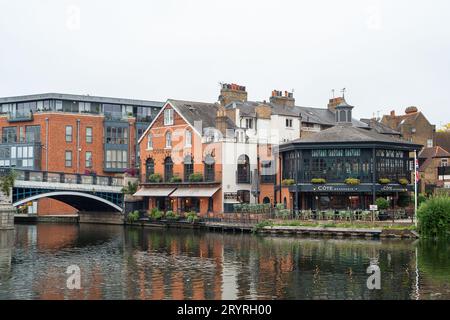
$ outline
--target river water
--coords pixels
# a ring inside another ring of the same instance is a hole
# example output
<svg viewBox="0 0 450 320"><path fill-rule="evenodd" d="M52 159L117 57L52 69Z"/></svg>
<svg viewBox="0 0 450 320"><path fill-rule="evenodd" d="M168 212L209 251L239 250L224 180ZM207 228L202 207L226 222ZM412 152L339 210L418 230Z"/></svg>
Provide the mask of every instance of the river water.
<svg viewBox="0 0 450 320"><path fill-rule="evenodd" d="M55 224L39 224L35 225L16 225L16 231L0 231L0 299L450 299L450 243L401 240L357 240L292 237L272 237L241 234L212 233L188 230L127 228L122 226ZM380 290L369 290L367 286L367 269L372 260L380 269ZM68 289L67 282L71 274L66 274L67 268L76 264L80 269L80 289Z"/></svg>

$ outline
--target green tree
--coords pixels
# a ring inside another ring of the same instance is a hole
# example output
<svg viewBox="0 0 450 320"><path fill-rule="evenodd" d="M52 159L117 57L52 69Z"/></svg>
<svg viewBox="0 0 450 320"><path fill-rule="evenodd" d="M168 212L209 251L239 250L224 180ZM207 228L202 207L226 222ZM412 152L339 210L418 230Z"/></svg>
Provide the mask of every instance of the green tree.
<svg viewBox="0 0 450 320"><path fill-rule="evenodd" d="M16 177L16 173L12 170L10 170L7 174L2 177L0 181L1 186L0 187L2 192L8 197L10 196L11 189L13 188Z"/></svg>
<svg viewBox="0 0 450 320"><path fill-rule="evenodd" d="M424 237L441 238L447 238L450 234L450 197L446 196L441 196L439 197L434 197L425 202L420 205L418 212L418 227L419 231Z"/></svg>

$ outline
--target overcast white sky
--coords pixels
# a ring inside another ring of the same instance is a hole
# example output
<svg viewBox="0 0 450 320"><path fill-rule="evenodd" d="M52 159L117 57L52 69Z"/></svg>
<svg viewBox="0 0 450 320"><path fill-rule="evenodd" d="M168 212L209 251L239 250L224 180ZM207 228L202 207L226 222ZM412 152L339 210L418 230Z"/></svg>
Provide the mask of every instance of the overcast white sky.
<svg viewBox="0 0 450 320"><path fill-rule="evenodd" d="M235 82L246 86L251 100L268 100L271 90L293 90L298 105L325 107L333 89L347 88L347 101L355 107L355 117L370 117L379 110L381 115L394 109L401 113L407 106L416 105L438 126L450 120L450 0L421 1L415 0L318 0L314 1L172 0L157 1L57 0L0 0L0 96L53 92L84 94L165 101L169 98L216 101L219 93L219 82Z"/></svg>

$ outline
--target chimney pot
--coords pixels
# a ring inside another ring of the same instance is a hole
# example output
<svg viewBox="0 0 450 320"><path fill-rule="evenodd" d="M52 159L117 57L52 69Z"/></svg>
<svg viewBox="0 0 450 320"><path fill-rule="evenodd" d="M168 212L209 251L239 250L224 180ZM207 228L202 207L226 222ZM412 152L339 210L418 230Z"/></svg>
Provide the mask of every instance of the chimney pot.
<svg viewBox="0 0 450 320"><path fill-rule="evenodd" d="M394 117L395 115L395 110L393 110L390 112L390 116Z"/></svg>

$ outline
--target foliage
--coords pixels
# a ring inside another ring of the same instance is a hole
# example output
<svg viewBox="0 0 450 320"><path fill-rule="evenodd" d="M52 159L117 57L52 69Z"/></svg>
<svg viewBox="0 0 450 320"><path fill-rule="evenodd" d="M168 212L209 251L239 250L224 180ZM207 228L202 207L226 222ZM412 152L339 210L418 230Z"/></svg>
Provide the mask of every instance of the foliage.
<svg viewBox="0 0 450 320"><path fill-rule="evenodd" d="M265 220L258 223L253 227L252 231L253 233L257 232L265 227L273 226L273 222L268 220Z"/></svg>
<svg viewBox="0 0 450 320"><path fill-rule="evenodd" d="M448 123L444 125L443 124L442 128L439 129L438 132L450 132L450 123Z"/></svg>
<svg viewBox="0 0 450 320"><path fill-rule="evenodd" d="M346 184L349 185L359 185L360 183L360 179L354 178L347 178L345 181Z"/></svg>
<svg viewBox="0 0 450 320"><path fill-rule="evenodd" d="M150 218L151 218L155 220L160 220L163 216L163 212L161 211L157 208L152 208L148 214Z"/></svg>
<svg viewBox="0 0 450 320"><path fill-rule="evenodd" d="M193 223L197 221L199 219L196 212L194 211L192 211L186 214L186 218L189 223Z"/></svg>
<svg viewBox="0 0 450 320"><path fill-rule="evenodd" d="M405 178L402 178L398 180L399 184L404 185L408 185L409 181Z"/></svg>
<svg viewBox="0 0 450 320"><path fill-rule="evenodd" d="M148 177L149 182L154 183L160 183L162 180L162 176L160 174L156 173L152 174Z"/></svg>
<svg viewBox="0 0 450 320"><path fill-rule="evenodd" d="M387 199L383 198L382 199L381 197L376 199L376 205L378 206L378 210L385 210L389 208L389 201Z"/></svg>
<svg viewBox="0 0 450 320"><path fill-rule="evenodd" d="M391 180L387 178L380 178L379 181L380 184L387 184L391 183Z"/></svg>
<svg viewBox="0 0 450 320"><path fill-rule="evenodd" d="M171 183L178 183L182 182L182 181L181 177L177 176L173 176L170 180Z"/></svg>
<svg viewBox="0 0 450 320"><path fill-rule="evenodd" d="M291 186L295 184L295 180L293 179L286 179L282 180L282 185L285 186Z"/></svg>
<svg viewBox="0 0 450 320"><path fill-rule="evenodd" d="M419 194L417 198L417 202L419 207L420 205L428 200L428 196L427 198L426 194Z"/></svg>
<svg viewBox="0 0 450 320"><path fill-rule="evenodd" d="M134 177L138 174L138 170L135 168L129 168L125 170L125 174L129 175L130 176Z"/></svg>
<svg viewBox="0 0 450 320"><path fill-rule="evenodd" d="M128 185L122 188L122 192L123 194L132 195L136 193L138 188L138 182L131 183L133 182L129 181L128 180Z"/></svg>
<svg viewBox="0 0 450 320"><path fill-rule="evenodd" d="M445 238L450 236L450 197L446 196L442 196L438 197L434 197L425 202L420 205L418 212L419 232L426 237L441 238Z"/></svg>
<svg viewBox="0 0 450 320"><path fill-rule="evenodd" d="M202 182L203 180L203 175L200 173L192 173L189 177L189 181L192 182Z"/></svg>
<svg viewBox="0 0 450 320"><path fill-rule="evenodd" d="M282 203L277 203L276 205L276 209L279 210L284 210L285 208L284 204Z"/></svg>
<svg viewBox="0 0 450 320"><path fill-rule="evenodd" d="M326 180L323 178L313 178L311 181L312 184L326 184Z"/></svg>
<svg viewBox="0 0 450 320"><path fill-rule="evenodd" d="M179 215L172 211L167 211L165 215L165 218L168 220L177 220L181 217Z"/></svg>
<svg viewBox="0 0 450 320"><path fill-rule="evenodd" d="M14 186L14 184L16 177L16 173L12 170L10 170L6 175L2 177L0 181L1 186L1 190L8 198L10 195L11 190Z"/></svg>
<svg viewBox="0 0 450 320"><path fill-rule="evenodd" d="M137 221L139 219L140 215L139 211L136 210L131 213L129 213L127 219L128 217L128 222L132 223Z"/></svg>

